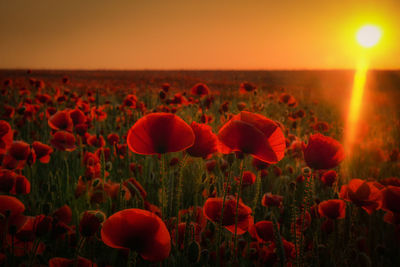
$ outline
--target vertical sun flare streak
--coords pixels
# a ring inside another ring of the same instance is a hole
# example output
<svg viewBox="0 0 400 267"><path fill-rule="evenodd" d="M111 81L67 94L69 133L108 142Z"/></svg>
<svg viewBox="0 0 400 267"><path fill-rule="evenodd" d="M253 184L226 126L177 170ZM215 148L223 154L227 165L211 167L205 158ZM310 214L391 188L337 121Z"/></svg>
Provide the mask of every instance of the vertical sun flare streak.
<svg viewBox="0 0 400 267"><path fill-rule="evenodd" d="M349 110L346 124L345 139L345 148L347 153L347 157L351 155L355 139L357 135L358 122L360 115L366 80L367 75L368 63L365 57L361 58L357 67L354 79L352 92L350 106Z"/></svg>

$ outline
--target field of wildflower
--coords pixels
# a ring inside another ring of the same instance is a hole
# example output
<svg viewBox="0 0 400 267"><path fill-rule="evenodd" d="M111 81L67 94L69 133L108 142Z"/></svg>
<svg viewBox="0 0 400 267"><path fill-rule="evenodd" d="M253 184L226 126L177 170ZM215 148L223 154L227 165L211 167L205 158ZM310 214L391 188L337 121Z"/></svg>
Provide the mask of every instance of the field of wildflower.
<svg viewBox="0 0 400 267"><path fill-rule="evenodd" d="M38 72L30 71L1 72L0 99L0 266L309 266L400 266L400 112L395 103L383 91L367 94L358 136L350 158L342 142L346 134L344 105L338 105L341 93L334 90L327 94L307 90L315 81L302 86L280 73L265 80L256 78L267 73L225 72L140 72L121 74L102 72ZM394 88L392 96L398 97Z"/></svg>

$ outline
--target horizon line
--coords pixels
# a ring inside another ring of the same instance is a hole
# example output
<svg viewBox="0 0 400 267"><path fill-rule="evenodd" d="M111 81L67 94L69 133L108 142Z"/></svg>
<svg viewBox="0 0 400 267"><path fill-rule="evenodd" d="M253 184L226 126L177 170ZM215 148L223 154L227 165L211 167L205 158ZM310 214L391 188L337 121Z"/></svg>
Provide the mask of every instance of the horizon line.
<svg viewBox="0 0 400 267"><path fill-rule="evenodd" d="M0 66L0 71L29 71L27 70L36 71L87 71L91 72L98 71L127 71L125 72L134 71L187 71L187 72L194 71L230 71L292 71L355 71L355 68L298 68L284 69L278 68L260 69L256 68L252 69L241 69L231 68L233 69L226 68L212 69L214 68L207 69L201 68L197 69L193 68L173 68L169 69L163 68L138 68L134 69L110 68L1 68ZM372 68L368 71L400 71L400 68Z"/></svg>

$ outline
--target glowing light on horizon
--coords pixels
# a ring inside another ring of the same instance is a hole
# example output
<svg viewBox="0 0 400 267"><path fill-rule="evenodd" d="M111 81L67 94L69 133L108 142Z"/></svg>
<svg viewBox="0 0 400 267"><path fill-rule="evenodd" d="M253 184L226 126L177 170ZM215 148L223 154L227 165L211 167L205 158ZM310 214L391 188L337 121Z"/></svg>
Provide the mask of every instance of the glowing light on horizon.
<svg viewBox="0 0 400 267"><path fill-rule="evenodd" d="M359 30L356 35L356 38L358 42L362 47L369 48L375 46L379 41L382 35L382 32L379 27L372 25L366 25L359 29Z"/></svg>

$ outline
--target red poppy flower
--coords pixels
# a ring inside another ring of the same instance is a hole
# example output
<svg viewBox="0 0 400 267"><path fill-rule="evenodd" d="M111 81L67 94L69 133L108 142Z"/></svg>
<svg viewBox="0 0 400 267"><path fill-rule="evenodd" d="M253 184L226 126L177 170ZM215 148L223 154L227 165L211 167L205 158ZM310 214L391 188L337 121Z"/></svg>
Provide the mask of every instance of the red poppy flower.
<svg viewBox="0 0 400 267"><path fill-rule="evenodd" d="M107 117L107 113L104 111L105 107L101 106L102 107L92 107L91 112L91 117L96 120L100 122L105 120Z"/></svg>
<svg viewBox="0 0 400 267"><path fill-rule="evenodd" d="M330 127L328 123L327 122L319 121L321 122L317 122L312 126L315 131L322 132L326 132L328 131Z"/></svg>
<svg viewBox="0 0 400 267"><path fill-rule="evenodd" d="M222 224L226 229L232 233L235 233L236 206L237 202L235 196L228 196L225 201L223 218L222 219ZM204 216L209 220L215 223L220 223L223 204L223 198L208 198L205 203L203 209ZM253 223L253 218L251 215L252 209L247 206L240 200L239 203L237 218L238 216L237 230L237 234L241 235L245 233Z"/></svg>
<svg viewBox="0 0 400 267"><path fill-rule="evenodd" d="M9 123L3 120L0 120L0 154L4 154L9 147L11 146L13 139L13 132Z"/></svg>
<svg viewBox="0 0 400 267"><path fill-rule="evenodd" d="M388 211L396 213L400 213L400 187L394 186L388 186L380 192L382 192L382 209Z"/></svg>
<svg viewBox="0 0 400 267"><path fill-rule="evenodd" d="M8 150L7 154L13 158L18 161L25 161L28 159L30 151L30 145L22 141L14 141Z"/></svg>
<svg viewBox="0 0 400 267"><path fill-rule="evenodd" d="M198 83L192 87L191 90L192 95L200 96L204 96L209 94L210 90L209 90L208 86L202 83Z"/></svg>
<svg viewBox="0 0 400 267"><path fill-rule="evenodd" d="M105 146L105 141L103 137L104 136L98 135L100 136L95 135L91 135L87 140L87 144L91 146L99 148Z"/></svg>
<svg viewBox="0 0 400 267"><path fill-rule="evenodd" d="M0 192L3 192L8 193L14 188L16 175L17 174L12 171L7 169L0 169Z"/></svg>
<svg viewBox="0 0 400 267"><path fill-rule="evenodd" d="M255 183L256 177L256 175L250 171L244 171L242 177L242 186L249 186Z"/></svg>
<svg viewBox="0 0 400 267"><path fill-rule="evenodd" d="M31 151L29 144L26 143L22 141L14 141L9 148L6 155L4 157L2 162L2 166L5 168L10 169L23 169L27 161L30 157L30 155L33 162L35 156Z"/></svg>
<svg viewBox="0 0 400 267"><path fill-rule="evenodd" d="M58 131L53 135L51 140L50 141L51 144L57 149L64 151L72 151L76 149L76 148L75 144L76 140L74 135L68 132L64 131Z"/></svg>
<svg viewBox="0 0 400 267"><path fill-rule="evenodd" d="M78 135L83 136L86 134L89 127L87 124L79 124L75 126L75 131Z"/></svg>
<svg viewBox="0 0 400 267"><path fill-rule="evenodd" d="M3 105L3 111L4 112L0 113L1 114L1 118L7 119L11 119L14 116L15 112L15 108L11 106L7 105Z"/></svg>
<svg viewBox="0 0 400 267"><path fill-rule="evenodd" d="M33 149L35 152L37 159L42 163L49 163L50 159L50 155L53 151L53 149L49 146L38 141L34 141L32 144Z"/></svg>
<svg viewBox="0 0 400 267"><path fill-rule="evenodd" d="M61 110L63 111L58 111L48 119L48 125L54 130L62 130L71 132L73 128L73 124L74 126L72 119L71 119L69 110Z"/></svg>
<svg viewBox="0 0 400 267"><path fill-rule="evenodd" d="M72 212L71 208L68 205L64 205L58 209L53 213L53 217L62 222L66 224L69 224L72 220Z"/></svg>
<svg viewBox="0 0 400 267"><path fill-rule="evenodd" d="M345 157L344 149L340 143L334 139L330 137L325 136L321 134L317 133L318 134L311 135L307 145L303 152L304 154L304 158L308 166L314 169L329 169L333 168L337 166L342 162Z"/></svg>
<svg viewBox="0 0 400 267"><path fill-rule="evenodd" d="M337 179L337 175L336 171L332 170L330 170L325 172L324 172L321 177L321 181L327 186L332 186L334 182L335 183Z"/></svg>
<svg viewBox="0 0 400 267"><path fill-rule="evenodd" d="M85 115L81 110L76 108L76 109L70 111L69 114L72 120L74 126L85 123L87 119Z"/></svg>
<svg viewBox="0 0 400 267"><path fill-rule="evenodd" d="M278 195L274 195L270 193L265 193L263 196L261 204L266 207L277 206L277 207L281 206L283 200L283 196Z"/></svg>
<svg viewBox="0 0 400 267"><path fill-rule="evenodd" d="M0 214L4 216L4 218L6 218L8 213L9 215L7 216L12 217L18 215L24 212L25 208L24 204L16 198L11 196L1 195L0 196Z"/></svg>
<svg viewBox="0 0 400 267"><path fill-rule="evenodd" d="M274 240L274 232L273 225L272 221L260 221L251 226L249 232L252 237L258 240L258 242L269 242Z"/></svg>
<svg viewBox="0 0 400 267"><path fill-rule="evenodd" d="M225 154L238 151L251 154L254 157L268 163L276 163L283 158L285 149L285 138L282 131L277 123L261 115L252 113L245 111L243 111L236 115L221 128L218 135L221 144L220 147L221 152Z"/></svg>
<svg viewBox="0 0 400 267"><path fill-rule="evenodd" d="M343 200L335 199L332 199L321 202L318 207L318 211L321 217L325 217L331 219L341 219L345 217L346 205L346 204Z"/></svg>
<svg viewBox="0 0 400 267"><path fill-rule="evenodd" d="M119 134L114 133L110 133L107 137L107 143L108 141L109 145L113 146L118 143L119 143L120 139L118 135Z"/></svg>
<svg viewBox="0 0 400 267"><path fill-rule="evenodd" d="M195 136L195 140L193 146L187 149L188 154L194 157L201 157L206 158L210 157L213 153L217 151L217 144L218 140L216 135L212 131L211 127L205 124L200 124L192 121L191 126Z"/></svg>
<svg viewBox="0 0 400 267"><path fill-rule="evenodd" d="M50 231L52 227L53 219L52 217L41 214L36 216L33 222L33 231L34 231L36 236L39 237L46 235Z"/></svg>
<svg viewBox="0 0 400 267"><path fill-rule="evenodd" d="M97 267L97 264L85 258L78 256L76 260L74 259L69 259L65 258L57 257L50 259L48 264L49 266L50 267L75 267L73 266L80 267Z"/></svg>
<svg viewBox="0 0 400 267"><path fill-rule="evenodd" d="M103 224L101 235L103 242L107 245L114 248L127 249L135 250L141 255L143 259L151 261L160 261L168 257L171 249L171 243L170 235L164 222L157 216L155 214L145 210L137 209L127 209L118 212L110 216Z"/></svg>
<svg viewBox="0 0 400 267"><path fill-rule="evenodd" d="M297 102L295 98L291 95L287 93L283 93L280 95L279 102L282 103L286 104L290 107L295 107L297 106Z"/></svg>
<svg viewBox="0 0 400 267"><path fill-rule="evenodd" d="M176 152L184 150L188 148L194 144L195 137L192 128L176 115L167 113L152 113L143 117L136 122L128 132L127 141L130 150L136 153L145 155L160 154L171 152Z"/></svg>
<svg viewBox="0 0 400 267"><path fill-rule="evenodd" d="M354 204L362 208L370 214L374 211L380 208L382 204L382 195L380 190L375 186L373 182L369 182L359 179L352 179L348 184L342 186L340 192L339 197L345 200L350 201Z"/></svg>
<svg viewBox="0 0 400 267"><path fill-rule="evenodd" d="M21 194L25 195L30 193L31 187L29 180L24 176L23 175L19 175L15 177L15 183L13 188L10 192L10 193L15 195L17 194Z"/></svg>
<svg viewBox="0 0 400 267"><path fill-rule="evenodd" d="M22 213L24 212L25 208L24 204L19 200L16 198L12 196L0 195L0 231L3 233L5 230L4 226L5 227L13 225L18 229L25 223L26 219L26 218Z"/></svg>
<svg viewBox="0 0 400 267"><path fill-rule="evenodd" d="M241 83L239 88L239 92L243 94L246 93L251 92L255 90L256 90L256 86L253 84L249 82L245 82Z"/></svg>

